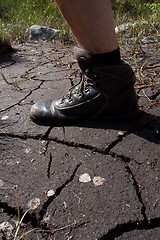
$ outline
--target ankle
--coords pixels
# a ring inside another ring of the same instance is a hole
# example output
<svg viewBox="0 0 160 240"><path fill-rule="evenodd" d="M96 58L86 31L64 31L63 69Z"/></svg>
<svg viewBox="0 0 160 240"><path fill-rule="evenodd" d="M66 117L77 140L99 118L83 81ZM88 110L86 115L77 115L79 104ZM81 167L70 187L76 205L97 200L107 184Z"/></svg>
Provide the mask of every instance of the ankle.
<svg viewBox="0 0 160 240"><path fill-rule="evenodd" d="M94 63L96 64L109 65L117 65L122 63L120 52L119 46L118 48L111 52L109 52L98 54L93 54L91 55Z"/></svg>

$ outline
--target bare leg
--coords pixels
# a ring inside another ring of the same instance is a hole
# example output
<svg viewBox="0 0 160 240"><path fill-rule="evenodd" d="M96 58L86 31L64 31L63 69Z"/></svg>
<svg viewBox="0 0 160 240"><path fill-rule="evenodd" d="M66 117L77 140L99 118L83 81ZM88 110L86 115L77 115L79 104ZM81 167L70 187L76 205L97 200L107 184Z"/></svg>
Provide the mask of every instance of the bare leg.
<svg viewBox="0 0 160 240"><path fill-rule="evenodd" d="M74 35L79 46L90 51L91 52L97 54L110 52L118 48L117 40L114 29L114 19L113 21L111 2L110 0L58 0L56 1L63 15L70 27Z"/></svg>
<svg viewBox="0 0 160 240"><path fill-rule="evenodd" d="M134 73L130 66L121 60L118 44L114 29L114 22L112 14L111 1L109 0L55 0L70 27L74 35L79 46L74 48L74 54L81 70L79 84L72 88L67 95L55 101L51 99L39 101L32 106L30 113L32 121L40 125L54 126L59 125L74 124L85 119L114 117L119 118L132 118L137 116L139 112L138 110L137 97L134 88L134 84L136 80Z"/></svg>

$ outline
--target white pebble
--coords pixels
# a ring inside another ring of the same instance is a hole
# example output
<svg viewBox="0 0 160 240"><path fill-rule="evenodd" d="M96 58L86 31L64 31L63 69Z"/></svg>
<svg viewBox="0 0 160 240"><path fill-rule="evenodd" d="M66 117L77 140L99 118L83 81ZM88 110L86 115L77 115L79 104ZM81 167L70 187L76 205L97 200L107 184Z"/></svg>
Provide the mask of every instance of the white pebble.
<svg viewBox="0 0 160 240"><path fill-rule="evenodd" d="M7 115L5 115L1 117L1 120L6 120L10 117Z"/></svg>
<svg viewBox="0 0 160 240"><path fill-rule="evenodd" d="M87 173L83 173L85 174L80 175L79 180L81 182L86 183L91 181L91 178L89 174Z"/></svg>
<svg viewBox="0 0 160 240"><path fill-rule="evenodd" d="M95 186L99 186L104 184L106 181L106 179L99 176L96 176L93 178L93 182Z"/></svg>
<svg viewBox="0 0 160 240"><path fill-rule="evenodd" d="M47 196L50 197L54 195L55 195L55 191L54 190L50 190L47 192Z"/></svg>

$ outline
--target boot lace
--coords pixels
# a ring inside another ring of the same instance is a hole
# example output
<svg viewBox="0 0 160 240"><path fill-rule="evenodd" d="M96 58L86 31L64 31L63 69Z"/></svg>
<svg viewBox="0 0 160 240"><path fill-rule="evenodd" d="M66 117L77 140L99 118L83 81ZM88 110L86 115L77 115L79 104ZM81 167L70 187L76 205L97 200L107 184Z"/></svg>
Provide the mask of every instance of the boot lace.
<svg viewBox="0 0 160 240"><path fill-rule="evenodd" d="M79 74L80 79L79 82L72 86L69 90L68 94L62 97L61 99L61 103L64 103L65 100L69 100L67 101L72 102L73 98L72 100L72 95L74 94L78 95L79 98L81 98L83 94L84 91L86 94L90 92L90 87L92 87L96 84L91 79L86 76L86 72L82 71Z"/></svg>

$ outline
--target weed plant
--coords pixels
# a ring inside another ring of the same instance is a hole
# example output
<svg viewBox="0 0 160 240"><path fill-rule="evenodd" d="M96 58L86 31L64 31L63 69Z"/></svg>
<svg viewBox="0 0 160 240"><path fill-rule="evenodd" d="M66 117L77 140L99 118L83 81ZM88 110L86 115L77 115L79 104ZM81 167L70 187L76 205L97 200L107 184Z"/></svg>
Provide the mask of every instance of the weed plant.
<svg viewBox="0 0 160 240"><path fill-rule="evenodd" d="M16 0L0 0L0 35L3 39L7 35L11 41L24 41L27 39L28 35L27 29L33 24L44 25L51 27L56 28L61 30L60 39L64 42L73 41L73 37L66 23L56 5L54 1L48 0L26 0L22 1ZM158 30L160 15L160 5L159 0L152 0L148 1L144 0L112 0L113 9L115 18L116 25L119 25L130 22L128 23L140 22L136 27L132 28L124 34L118 36L122 41L124 36L132 37L149 35L153 35L158 36ZM141 22L146 21L148 23L144 27Z"/></svg>

